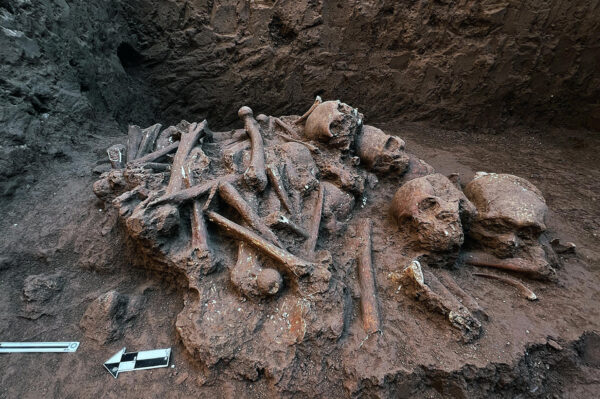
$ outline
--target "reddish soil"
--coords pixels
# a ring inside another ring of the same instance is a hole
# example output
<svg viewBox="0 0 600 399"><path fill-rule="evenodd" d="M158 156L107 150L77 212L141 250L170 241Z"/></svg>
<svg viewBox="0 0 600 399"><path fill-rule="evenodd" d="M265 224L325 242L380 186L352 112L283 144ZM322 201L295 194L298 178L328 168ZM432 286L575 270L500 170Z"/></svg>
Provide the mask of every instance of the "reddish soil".
<svg viewBox="0 0 600 399"><path fill-rule="evenodd" d="M329 380L318 386L302 387L286 396L330 396L370 395L392 397L482 397L595 397L600 390L599 335L584 332L600 331L600 312L597 305L600 294L600 197L600 163L596 151L600 138L589 132L551 128L545 132L508 130L501 135L475 134L391 122L380 127L405 139L408 150L430 163L441 173L459 172L466 183L477 170L510 173L527 178L543 191L551 211L547 222L552 236L577 243L577 255L565 258L564 267L558 271L558 285L526 280L541 300L527 303L513 289L490 280L473 278L466 266L453 273L461 287L476 297L491 319L485 323L485 335L473 344L463 345L441 317L428 313L406 298L398 298L398 304L381 308L387 320L382 337L366 340L358 324L351 328L336 356L355 359L356 370L338 370L342 359L333 357L327 363ZM76 354L13 354L0 357L0 397L246 397L273 397L277 391L265 377L252 382L218 378L208 380L202 366L188 356L175 331L175 318L183 307L181 282L132 266L138 263L113 212L107 211L91 190L94 166L105 162L105 148L123 137L93 138L78 150L39 168L29 184L18 189L11 200L0 203L0 227L5 233L0 241L0 337L5 341L82 341ZM110 290L143 297L146 301L121 338L102 346L87 337L78 325L89 303ZM173 347L172 368L122 374L114 381L101 364L124 345L130 350ZM65 284L37 306L36 320L22 294L27 276L61 274ZM382 295L392 296L383 274L377 276ZM374 262L382 261L381 242L373 241Z"/></svg>

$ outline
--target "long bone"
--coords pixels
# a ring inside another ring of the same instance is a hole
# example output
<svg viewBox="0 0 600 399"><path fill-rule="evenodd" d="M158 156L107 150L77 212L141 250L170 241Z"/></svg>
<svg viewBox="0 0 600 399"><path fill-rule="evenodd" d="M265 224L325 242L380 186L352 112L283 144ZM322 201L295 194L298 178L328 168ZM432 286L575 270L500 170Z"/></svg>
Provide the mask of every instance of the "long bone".
<svg viewBox="0 0 600 399"><path fill-rule="evenodd" d="M243 241L239 241L237 260L235 265L230 272L230 277L233 284L244 294L248 296L264 296L276 294L282 286L283 281L279 272L273 269L261 267L258 261L258 254L256 249Z"/></svg>
<svg viewBox="0 0 600 399"><path fill-rule="evenodd" d="M260 217L245 200L237 190L228 182L221 182L218 188L220 197L238 212L249 226L254 229L276 245L281 246L281 244L275 235L270 229L262 220Z"/></svg>
<svg viewBox="0 0 600 399"><path fill-rule="evenodd" d="M279 212L275 212L267 216L266 220L266 224L271 227L285 228L305 238L305 239L309 238L309 233L304 229Z"/></svg>
<svg viewBox="0 0 600 399"><path fill-rule="evenodd" d="M136 158L139 158L151 152L152 149L159 134L160 130L162 126L161 124L156 124L148 128L142 130L142 135L143 133L142 139L137 152Z"/></svg>
<svg viewBox="0 0 600 399"><path fill-rule="evenodd" d="M306 120L308 117L318 105L322 103L322 100L320 96L316 96L314 103L312 105L307 112L306 112L299 118L295 121L294 120L294 124L299 124Z"/></svg>
<svg viewBox="0 0 600 399"><path fill-rule="evenodd" d="M250 165L244 173L244 180L249 187L262 191L266 188L267 182L267 178L265 172L265 164L264 145L259 126L257 122L253 117L253 112L248 106L244 106L239 109L238 114L239 116L244 122L245 129L251 141L251 156Z"/></svg>
<svg viewBox="0 0 600 399"><path fill-rule="evenodd" d="M379 312L375 284L375 279L372 261L372 246L371 241L372 227L372 223L370 219L361 219L359 222L359 231L358 233L361 245L358 250L358 254L357 258L358 268L359 284L361 293L360 295L362 316L363 326L366 333L371 334L381 330Z"/></svg>
<svg viewBox="0 0 600 399"><path fill-rule="evenodd" d="M454 295L461 301L463 305L467 307L473 314L487 321L488 316L484 309L478 303L475 298L466 292L459 286L451 275L445 270L440 270L438 274L438 278L443 285Z"/></svg>
<svg viewBox="0 0 600 399"><path fill-rule="evenodd" d="M192 246L203 252L209 251L208 244L208 235L201 203L197 199L193 201L191 220L192 222ZM184 185L189 189L193 186L193 179L189 167L188 167L183 180Z"/></svg>
<svg viewBox="0 0 600 399"><path fill-rule="evenodd" d="M467 308L463 306L433 274L427 273L427 285L425 282L425 276L418 261L413 260L410 265L405 268L399 273L393 273L392 277L396 282L400 284L400 288L408 295L423 303L430 310L441 314L445 316L451 325L461 331L464 342L470 342L478 338L481 334L481 323L471 314Z"/></svg>
<svg viewBox="0 0 600 399"><path fill-rule="evenodd" d="M205 120L198 124L194 123L190 125L188 133L181 136L180 143L174 158L171 170L171 176L166 191L167 194L172 194L180 190L183 184L183 180L185 176L185 162L192 149L196 144L203 133L207 123Z"/></svg>
<svg viewBox="0 0 600 399"><path fill-rule="evenodd" d="M130 125L128 129L128 133L127 156L127 161L130 162L136 159L139 147L142 140L143 133L140 127L136 125Z"/></svg>
<svg viewBox="0 0 600 399"><path fill-rule="evenodd" d="M473 275L490 279L494 279L500 281L518 288L522 295L527 299L531 301L534 301L538 299L535 293L522 283L515 279L503 276L493 274L483 273L472 273Z"/></svg>
<svg viewBox="0 0 600 399"><path fill-rule="evenodd" d="M281 263L289 271L297 277L301 277L312 273L316 266L314 263L304 260L273 244L259 236L250 230L245 228L213 211L208 211L207 214L209 220L223 229L227 233L235 238L243 241L251 245L264 254Z"/></svg>
<svg viewBox="0 0 600 399"><path fill-rule="evenodd" d="M315 249L318 238L320 225L322 216L322 212L324 195L324 187L320 183L315 205L311 219L309 230L309 238L305 241L304 246L304 252L307 256L313 258Z"/></svg>
<svg viewBox="0 0 600 399"><path fill-rule="evenodd" d="M232 182L237 180L239 176L233 175L227 175L201 184L190 187L190 188L181 190L172 194L166 194L154 200L147 205L150 206L157 206L165 203L178 204L197 198L212 190L213 187L224 181Z"/></svg>
<svg viewBox="0 0 600 399"><path fill-rule="evenodd" d="M275 192L280 200L283 207L291 214L295 216L293 213L292 208L289 197L282 183L281 177L278 170L276 166L272 165L268 165L266 169L267 174L270 182Z"/></svg>
<svg viewBox="0 0 600 399"><path fill-rule="evenodd" d="M127 162L130 164L140 164L158 161L158 160L167 155L177 150L180 142L176 141L168 146L137 159Z"/></svg>
<svg viewBox="0 0 600 399"><path fill-rule="evenodd" d="M487 253L479 251L473 251L465 254L464 260L466 264L493 268L523 273L533 278L544 280L551 280L555 278L555 272L549 265L539 264L527 259L521 258L515 258L501 259Z"/></svg>

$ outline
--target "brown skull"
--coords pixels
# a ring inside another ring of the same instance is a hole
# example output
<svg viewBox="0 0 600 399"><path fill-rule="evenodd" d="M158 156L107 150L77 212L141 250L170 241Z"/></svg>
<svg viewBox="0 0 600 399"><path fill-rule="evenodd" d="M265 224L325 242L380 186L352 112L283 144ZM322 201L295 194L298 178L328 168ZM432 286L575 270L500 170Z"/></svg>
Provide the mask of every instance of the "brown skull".
<svg viewBox="0 0 600 399"><path fill-rule="evenodd" d="M457 254L464 241L463 225L468 224L476 213L475 209L463 193L456 188L448 178L440 174L434 174L410 180L398 189L392 201L391 212L400 227L408 226L418 246L423 249L436 252L450 252Z"/></svg>
<svg viewBox="0 0 600 399"><path fill-rule="evenodd" d="M396 171L402 173L407 169L409 162L409 157L404 151L405 144L403 140L398 137L392 136L373 126L365 125L359 138L356 146L356 150L358 155L367 168L377 173L386 173L392 171Z"/></svg>
<svg viewBox="0 0 600 399"><path fill-rule="evenodd" d="M359 130L362 123L362 116L357 110L339 101L327 101L318 105L307 118L305 126L304 134L308 139L327 143L332 147L347 150L351 147Z"/></svg>
<svg viewBox="0 0 600 399"><path fill-rule="evenodd" d="M527 180L513 175L478 172L476 176L465 188L465 193L479 211L471 229L470 236L482 245L501 258L514 257L523 249L533 246L537 246L539 236L546 229L545 218L547 211L547 205L540 191Z"/></svg>

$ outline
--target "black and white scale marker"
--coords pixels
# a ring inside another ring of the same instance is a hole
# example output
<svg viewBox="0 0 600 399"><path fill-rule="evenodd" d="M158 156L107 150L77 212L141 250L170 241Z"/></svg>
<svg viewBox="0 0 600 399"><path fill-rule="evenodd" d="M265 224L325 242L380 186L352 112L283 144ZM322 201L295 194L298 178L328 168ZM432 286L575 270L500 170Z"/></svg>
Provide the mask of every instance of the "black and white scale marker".
<svg viewBox="0 0 600 399"><path fill-rule="evenodd" d="M79 342L0 342L0 353L28 353L51 352L75 352L79 346Z"/></svg>
<svg viewBox="0 0 600 399"><path fill-rule="evenodd" d="M170 360L171 348L125 353L126 348L124 347L104 363L104 366L113 377L117 378L119 373L131 371L167 367Z"/></svg>

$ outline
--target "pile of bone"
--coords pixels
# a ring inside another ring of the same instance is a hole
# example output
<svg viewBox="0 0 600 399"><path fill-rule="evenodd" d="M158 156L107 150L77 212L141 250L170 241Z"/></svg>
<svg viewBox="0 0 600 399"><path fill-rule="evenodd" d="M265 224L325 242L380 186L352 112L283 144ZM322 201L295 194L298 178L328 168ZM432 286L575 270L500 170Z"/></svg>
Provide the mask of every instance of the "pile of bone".
<svg viewBox="0 0 600 399"><path fill-rule="evenodd" d="M388 210L400 229L407 231L410 243L418 253L414 261L394 275L406 293L426 302L430 308L442 313L471 340L479 336L481 324L455 299L459 289L450 277L442 282L420 266L451 266L460 259L467 264L501 269L540 279L554 279L556 274L549 260L556 259L551 247L543 244L547 206L539 190L526 180L512 175L479 173L463 189L458 181L437 173L426 163L405 152L403 141L363 122L363 116L355 109L338 101L322 101L318 98L302 117L253 116L251 108L243 107L238 111L245 128L226 132L211 131L206 121L191 124L185 121L161 131L160 124L144 129L131 125L127 145L116 145L107 150L113 169L101 176L94 186L96 196L116 206L129 234L139 243L140 250L162 269L185 274L192 289L200 290L203 277L225 266L229 272L229 280L244 297L254 299L275 298L286 286L302 297L308 291L312 299L328 290L333 259L327 250L317 250L321 234L330 239L342 233L355 208L366 201L366 191L375 187L378 176L399 185ZM357 251L363 306L363 325L369 334L380 329L373 268L370 258L370 229L363 230L365 245ZM227 259L233 251L238 253L234 264ZM516 280L504 278L506 282L520 286ZM222 240L223 235L235 240Z"/></svg>

